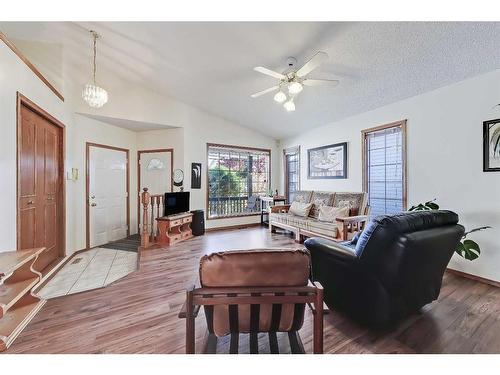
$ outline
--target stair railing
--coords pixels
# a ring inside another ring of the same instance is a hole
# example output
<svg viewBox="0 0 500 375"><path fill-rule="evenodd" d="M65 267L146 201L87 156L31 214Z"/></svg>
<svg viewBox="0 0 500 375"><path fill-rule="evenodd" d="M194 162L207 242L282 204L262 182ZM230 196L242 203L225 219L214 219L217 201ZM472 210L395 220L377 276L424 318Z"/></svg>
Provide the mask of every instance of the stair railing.
<svg viewBox="0 0 500 375"><path fill-rule="evenodd" d="M163 206L163 200L164 198L162 194L157 194L153 195L148 192L148 188L143 188L143 192L141 194L141 202L143 209L141 236L141 245L144 249L150 247L157 243L159 233L158 230L156 218L162 216Z"/></svg>

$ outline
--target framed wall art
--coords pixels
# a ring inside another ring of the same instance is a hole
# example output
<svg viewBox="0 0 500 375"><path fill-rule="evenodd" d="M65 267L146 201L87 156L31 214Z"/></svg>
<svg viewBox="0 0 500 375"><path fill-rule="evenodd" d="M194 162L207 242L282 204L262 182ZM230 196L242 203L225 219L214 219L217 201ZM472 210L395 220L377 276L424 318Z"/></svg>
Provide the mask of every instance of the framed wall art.
<svg viewBox="0 0 500 375"><path fill-rule="evenodd" d="M483 122L483 171L488 172L496 171L500 171L500 119L495 119L497 120L492 120Z"/></svg>
<svg viewBox="0 0 500 375"><path fill-rule="evenodd" d="M347 142L342 143L340 143L314 148L308 150L308 179L347 179Z"/></svg>

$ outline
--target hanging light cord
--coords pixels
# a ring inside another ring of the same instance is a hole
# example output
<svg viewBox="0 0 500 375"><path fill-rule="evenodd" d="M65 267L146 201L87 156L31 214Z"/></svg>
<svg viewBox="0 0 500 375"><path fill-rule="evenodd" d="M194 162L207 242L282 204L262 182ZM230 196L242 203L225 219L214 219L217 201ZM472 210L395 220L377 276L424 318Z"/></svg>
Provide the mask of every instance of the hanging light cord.
<svg viewBox="0 0 500 375"><path fill-rule="evenodd" d="M92 33L93 37L93 77L94 85L96 85L96 43L98 36L98 35L95 31L91 30L90 32Z"/></svg>

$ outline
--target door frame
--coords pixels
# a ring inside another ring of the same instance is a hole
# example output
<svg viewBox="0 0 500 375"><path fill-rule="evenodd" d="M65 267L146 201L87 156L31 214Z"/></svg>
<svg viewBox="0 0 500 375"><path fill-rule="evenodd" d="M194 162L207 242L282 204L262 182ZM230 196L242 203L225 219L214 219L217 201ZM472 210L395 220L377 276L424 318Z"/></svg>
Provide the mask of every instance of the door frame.
<svg viewBox="0 0 500 375"><path fill-rule="evenodd" d="M173 178L174 156L174 148L166 148L164 149L158 149L138 150L137 153L137 193L138 191L137 217L138 233L141 233L140 223L141 213L141 179L140 175L141 173L140 164L140 160L141 154L147 153L170 152L171 156L171 166L170 192L173 192Z"/></svg>
<svg viewBox="0 0 500 375"><path fill-rule="evenodd" d="M16 94L16 123L17 128L16 133L16 218L17 233L16 238L16 250L20 250L21 237L20 224L20 176L21 172L20 163L21 141L21 126L22 122L21 115L21 109L23 105L37 114L58 128L60 132L58 172L60 177L59 185L60 193L60 200L62 229L59 231L60 249L60 257L66 256L66 196L65 173L65 156L66 152L65 145L65 125L60 121L18 91Z"/></svg>
<svg viewBox="0 0 500 375"><path fill-rule="evenodd" d="M297 191L300 190L301 172L301 152L300 154L301 149L300 145L292 147L291 147L284 149L283 150L283 160L284 182L284 194L288 201L289 194L288 187L288 166L287 162L286 157L289 154L297 153L298 155L298 182ZM290 202L286 203L290 204Z"/></svg>
<svg viewBox="0 0 500 375"><path fill-rule="evenodd" d="M96 147L118 151L126 152L126 192L127 198L126 203L126 207L127 215L126 213L127 229L127 238L130 234L130 166L129 149L121 148L104 144L95 143L91 142L86 142L86 155L85 160L86 182L85 194L86 210L86 250L90 249L90 208L89 193L90 187L89 183L90 175L90 147Z"/></svg>

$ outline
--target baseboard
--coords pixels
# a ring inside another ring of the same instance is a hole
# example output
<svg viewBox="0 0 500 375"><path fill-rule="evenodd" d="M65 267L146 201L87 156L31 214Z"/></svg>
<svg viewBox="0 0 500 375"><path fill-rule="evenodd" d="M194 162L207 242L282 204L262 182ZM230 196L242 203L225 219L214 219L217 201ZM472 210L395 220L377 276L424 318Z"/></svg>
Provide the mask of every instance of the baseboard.
<svg viewBox="0 0 500 375"><path fill-rule="evenodd" d="M448 268L447 267L447 271L456 275L476 281L493 286L498 287L500 287L500 282L485 278L467 273L460 271Z"/></svg>
<svg viewBox="0 0 500 375"><path fill-rule="evenodd" d="M211 232L227 230L239 229L243 229L251 227L263 226L259 223L251 223L249 224L243 224L227 226L222 227L208 228L204 231L207 232Z"/></svg>

